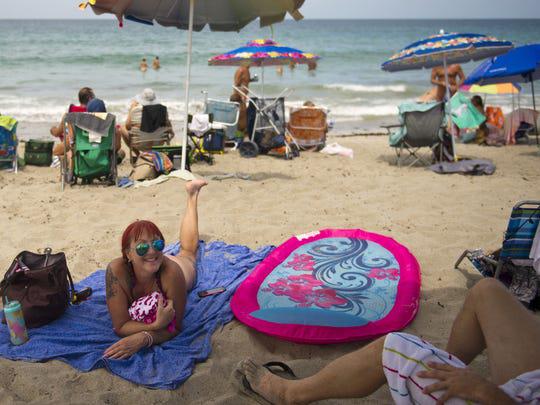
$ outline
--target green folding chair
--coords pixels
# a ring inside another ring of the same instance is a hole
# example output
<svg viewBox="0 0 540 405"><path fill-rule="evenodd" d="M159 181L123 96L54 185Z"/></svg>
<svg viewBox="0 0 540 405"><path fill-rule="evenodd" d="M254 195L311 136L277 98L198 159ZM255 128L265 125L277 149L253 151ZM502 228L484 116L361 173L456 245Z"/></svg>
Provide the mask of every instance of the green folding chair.
<svg viewBox="0 0 540 405"><path fill-rule="evenodd" d="M71 113L66 115L65 122L64 151L64 157L62 161L62 191L66 182L75 186L80 178L82 184L91 184L95 179L110 185L116 184L117 176L117 164L115 142L115 115L107 114L106 119L102 119L93 114L87 113ZM73 136L68 136L70 128Z"/></svg>

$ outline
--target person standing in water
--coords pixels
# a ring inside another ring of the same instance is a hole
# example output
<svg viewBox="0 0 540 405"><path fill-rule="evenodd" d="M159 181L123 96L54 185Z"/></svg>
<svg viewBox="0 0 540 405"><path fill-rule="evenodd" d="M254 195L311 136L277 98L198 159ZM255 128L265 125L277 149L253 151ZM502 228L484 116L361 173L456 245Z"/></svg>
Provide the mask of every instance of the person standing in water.
<svg viewBox="0 0 540 405"><path fill-rule="evenodd" d="M147 63L146 58L142 58L139 68L142 73L146 72L148 68L148 64Z"/></svg>
<svg viewBox="0 0 540 405"><path fill-rule="evenodd" d="M159 70L160 68L160 61L158 56L155 56L155 57L152 63L152 68L155 70Z"/></svg>

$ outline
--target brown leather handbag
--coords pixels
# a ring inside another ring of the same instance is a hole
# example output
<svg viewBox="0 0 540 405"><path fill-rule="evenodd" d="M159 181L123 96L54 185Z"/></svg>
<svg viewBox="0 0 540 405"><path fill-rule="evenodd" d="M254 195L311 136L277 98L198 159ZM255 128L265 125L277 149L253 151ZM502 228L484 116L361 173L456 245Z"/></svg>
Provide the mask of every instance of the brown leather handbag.
<svg viewBox="0 0 540 405"><path fill-rule="evenodd" d="M72 298L74 291L73 282L67 264L65 255L62 251L53 255L50 248L46 248L43 255L25 251L19 253L9 268L0 284L3 305L8 301L15 300L21 302L26 326L30 328L42 326L60 317L66 310Z"/></svg>

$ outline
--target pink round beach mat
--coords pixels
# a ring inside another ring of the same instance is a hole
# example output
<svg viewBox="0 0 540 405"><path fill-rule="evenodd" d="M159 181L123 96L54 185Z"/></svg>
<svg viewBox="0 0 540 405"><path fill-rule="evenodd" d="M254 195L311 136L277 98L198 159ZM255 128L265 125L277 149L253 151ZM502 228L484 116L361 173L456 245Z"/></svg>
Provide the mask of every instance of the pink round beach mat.
<svg viewBox="0 0 540 405"><path fill-rule="evenodd" d="M252 272L237 289L231 302L232 311L241 322L260 332L286 340L301 343L326 344L369 339L394 331L401 330L413 320L418 310L421 279L419 263L407 248L391 238L359 229L326 229L292 237L272 251Z"/></svg>

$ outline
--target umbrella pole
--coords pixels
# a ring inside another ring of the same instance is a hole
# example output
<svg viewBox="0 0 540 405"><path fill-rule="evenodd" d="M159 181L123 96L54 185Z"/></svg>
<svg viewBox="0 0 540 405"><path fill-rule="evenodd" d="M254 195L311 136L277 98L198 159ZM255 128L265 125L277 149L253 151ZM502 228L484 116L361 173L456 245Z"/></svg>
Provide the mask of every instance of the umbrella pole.
<svg viewBox="0 0 540 405"><path fill-rule="evenodd" d="M262 98L264 99L265 94L264 91L264 65L262 65L261 68L261 74L262 78L261 76L262 88Z"/></svg>
<svg viewBox="0 0 540 405"><path fill-rule="evenodd" d="M531 74L530 76L531 86L533 101L533 108L535 112L536 113L535 93L534 88L534 82ZM536 141L537 145L539 145L539 141L538 124L538 119L536 118L536 114L535 115L535 127Z"/></svg>
<svg viewBox="0 0 540 405"><path fill-rule="evenodd" d="M181 167L180 172L177 176L185 180L189 181L195 178L193 174L185 169L186 168L187 150L187 139L189 106L190 84L191 65L192 47L193 17L194 19L194 6L195 0L190 0L189 9L189 21L187 45L187 59L185 85L185 109L184 122L182 136L182 144Z"/></svg>
<svg viewBox="0 0 540 405"><path fill-rule="evenodd" d="M451 139L453 158L454 161L457 161L456 152L455 142L455 138L454 133L455 133L454 124L452 123L451 110L450 97L450 93L448 75L446 57L443 53L443 64L445 76L446 96L448 105L447 116L447 120L450 126L451 132Z"/></svg>

